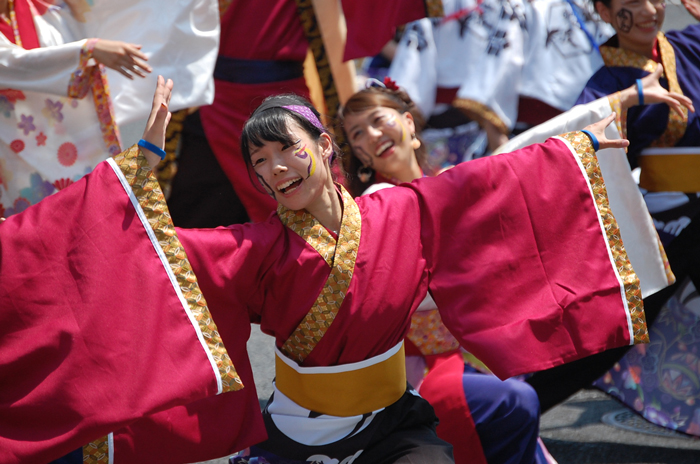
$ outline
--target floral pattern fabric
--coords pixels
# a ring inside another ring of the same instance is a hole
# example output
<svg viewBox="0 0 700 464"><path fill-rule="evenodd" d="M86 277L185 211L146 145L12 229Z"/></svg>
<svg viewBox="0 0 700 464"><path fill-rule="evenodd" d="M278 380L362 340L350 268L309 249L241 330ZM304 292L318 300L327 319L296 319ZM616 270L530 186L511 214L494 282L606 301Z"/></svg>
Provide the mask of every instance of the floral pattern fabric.
<svg viewBox="0 0 700 464"><path fill-rule="evenodd" d="M650 332L650 344L636 346L594 385L623 402L650 421L658 425L689 434L700 436L700 296L692 282L686 281L662 309Z"/></svg>
<svg viewBox="0 0 700 464"><path fill-rule="evenodd" d="M110 154L117 154L120 150L119 133L114 121L112 106L105 74L101 66L89 65L95 41L86 41L82 49L79 69L73 73L65 97L56 95L10 89L0 90L0 216L8 216L21 212L46 197L68 186L88 173ZM84 98L92 90L93 98Z"/></svg>

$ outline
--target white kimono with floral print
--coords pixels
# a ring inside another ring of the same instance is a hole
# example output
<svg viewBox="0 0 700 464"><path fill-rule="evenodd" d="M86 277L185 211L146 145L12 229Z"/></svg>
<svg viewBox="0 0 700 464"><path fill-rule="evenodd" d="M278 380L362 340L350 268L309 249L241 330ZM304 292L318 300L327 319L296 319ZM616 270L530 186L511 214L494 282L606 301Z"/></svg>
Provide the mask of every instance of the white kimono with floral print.
<svg viewBox="0 0 700 464"><path fill-rule="evenodd" d="M34 23L41 48L26 50L17 46L0 33L0 216L9 216L66 187L89 172L107 156L121 152L118 124L145 120L150 109L151 94L157 74L172 78L178 87L171 102L171 110L207 104L213 100L213 72L219 39L218 4L216 0L191 0L173 5L164 12L156 0L94 0L89 2L74 2L75 19L66 5L50 7L44 14L34 13ZM154 70L146 79L128 80L112 69L108 73L90 57L95 43L85 37L98 37L140 44ZM114 92L110 95L107 73Z"/></svg>

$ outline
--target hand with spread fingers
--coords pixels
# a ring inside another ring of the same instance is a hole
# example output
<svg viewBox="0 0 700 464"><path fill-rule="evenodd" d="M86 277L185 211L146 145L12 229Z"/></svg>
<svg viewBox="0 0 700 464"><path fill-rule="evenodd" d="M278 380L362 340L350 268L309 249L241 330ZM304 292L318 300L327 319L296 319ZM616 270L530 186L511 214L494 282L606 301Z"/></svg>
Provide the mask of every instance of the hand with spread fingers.
<svg viewBox="0 0 700 464"><path fill-rule="evenodd" d="M598 150L609 148L626 148L630 142L626 139L609 140L605 135L605 129L615 120L616 114L614 111L612 114L598 122L592 124L583 129L590 132L597 140L599 145Z"/></svg>
<svg viewBox="0 0 700 464"><path fill-rule="evenodd" d="M664 103L678 113L683 115L682 107L685 106L689 111L694 112L694 107L691 99L681 94L669 91L662 87L659 80L663 72L663 67L659 64L653 72L639 80L642 85L640 89L638 84L630 87L621 92L621 102L623 110L640 104L649 104Z"/></svg>
<svg viewBox="0 0 700 464"><path fill-rule="evenodd" d="M96 43L93 52L93 58L98 62L103 64L108 67L117 71L129 79L133 79L134 75L144 78L146 74L151 72L152 68L146 64L148 57L140 51L141 45L132 44L124 42L100 39Z"/></svg>
<svg viewBox="0 0 700 464"><path fill-rule="evenodd" d="M168 109L174 83L171 79L166 80L159 75L157 81L157 86L154 95L151 111L142 139L158 148L163 149L165 142L167 126L171 118L171 114ZM142 147L151 168L155 168L161 160L160 156L152 151Z"/></svg>

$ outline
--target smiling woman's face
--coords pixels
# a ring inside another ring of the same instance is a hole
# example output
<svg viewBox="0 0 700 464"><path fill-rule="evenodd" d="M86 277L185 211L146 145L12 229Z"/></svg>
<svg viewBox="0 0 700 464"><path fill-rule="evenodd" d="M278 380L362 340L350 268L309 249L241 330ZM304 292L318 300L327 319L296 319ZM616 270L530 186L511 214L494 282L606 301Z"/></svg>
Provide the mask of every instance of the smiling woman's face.
<svg viewBox="0 0 700 464"><path fill-rule="evenodd" d="M346 133L354 154L364 165L370 167L385 176L399 178L401 173L407 169L415 159L415 154L411 142L411 134L415 133L415 127L411 115L407 112L402 114L392 108L378 106L361 112L347 115L344 120L344 125Z"/></svg>
<svg viewBox="0 0 700 464"><path fill-rule="evenodd" d="M609 8L601 2L596 2L596 9L603 20L611 24L617 33L620 47L626 49L645 54L650 52L655 42L657 34L661 29L665 16L665 0L612 0Z"/></svg>
<svg viewBox="0 0 700 464"><path fill-rule="evenodd" d="M257 147L251 150L250 160L256 175L263 186L280 204L292 210L313 209L314 203L322 194L323 189L327 187L330 174L328 166L328 161L332 153L332 143L328 134L322 134L319 140L315 141L306 131L290 118L288 126L290 135L294 143L288 147L279 142L268 141L261 147Z"/></svg>

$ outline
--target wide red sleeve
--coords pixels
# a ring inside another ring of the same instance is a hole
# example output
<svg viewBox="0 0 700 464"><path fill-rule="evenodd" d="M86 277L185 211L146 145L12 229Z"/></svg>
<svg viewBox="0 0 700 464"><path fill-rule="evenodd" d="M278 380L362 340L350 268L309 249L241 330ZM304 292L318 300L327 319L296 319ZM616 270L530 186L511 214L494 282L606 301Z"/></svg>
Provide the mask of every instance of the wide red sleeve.
<svg viewBox="0 0 700 464"><path fill-rule="evenodd" d="M148 415L217 394L236 395L242 386L171 221L160 190L138 149L134 148L97 166L94 172L55 195L0 224L0 459L2 463L48 462ZM233 356L247 374L250 368L244 355L244 342L236 341ZM240 338L247 339L248 328L245 324Z"/></svg>
<svg viewBox="0 0 700 464"><path fill-rule="evenodd" d="M615 347L648 340L638 281L627 259L614 218L608 207L606 193L595 155L586 136L580 132L565 135L571 142L558 138L511 153L464 163L434 178L412 183L421 209L422 235L430 276L429 287L445 324L459 341L501 378L547 368Z"/></svg>
<svg viewBox="0 0 700 464"><path fill-rule="evenodd" d="M347 25L347 39L344 57L344 61L360 58L373 56L379 53L384 45L394 36L397 27L422 18L442 16L443 12L441 0L394 0L379 2L372 0L342 0L342 5Z"/></svg>
<svg viewBox="0 0 700 464"><path fill-rule="evenodd" d="M176 407L142 419L113 434L115 463L143 464L154 462L175 464L208 460L228 455L262 441L267 438L245 346L250 334L250 321L259 322L262 303L265 293L262 284L265 275L280 261L284 248L285 228L276 217L264 223L237 225L212 229L177 229L178 236L187 255L213 318L216 322L222 339L238 369L238 373L246 388L240 391L203 399L186 405Z"/></svg>
<svg viewBox="0 0 700 464"><path fill-rule="evenodd" d="M273 261L282 224L276 219L267 223L239 225L214 229L178 229L178 235L190 261L209 309L219 329L219 333L246 388L240 391L210 397L185 405L176 407L142 419L114 433L114 458L116 463L145 464L154 462L175 464L208 460L226 456L267 439L246 348L250 332L250 320L258 320L258 313L252 310L248 312L246 308L259 306L255 298L264 294L258 287L269 262Z"/></svg>

